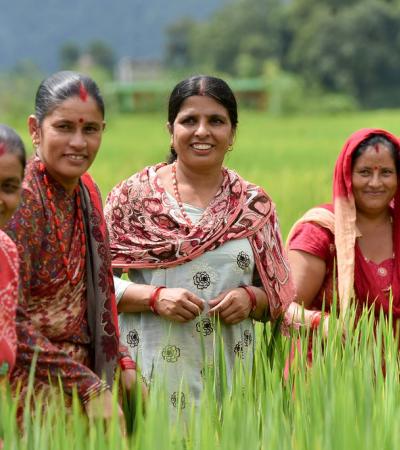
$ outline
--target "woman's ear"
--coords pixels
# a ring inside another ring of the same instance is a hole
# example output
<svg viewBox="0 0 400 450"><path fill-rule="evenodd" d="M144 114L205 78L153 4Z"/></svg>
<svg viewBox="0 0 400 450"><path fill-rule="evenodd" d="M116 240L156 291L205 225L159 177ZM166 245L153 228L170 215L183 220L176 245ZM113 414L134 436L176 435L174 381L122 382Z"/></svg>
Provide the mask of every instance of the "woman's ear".
<svg viewBox="0 0 400 450"><path fill-rule="evenodd" d="M229 145L232 146L233 146L233 145L235 141L236 135L236 128L233 128L231 132L231 136L229 141Z"/></svg>
<svg viewBox="0 0 400 450"><path fill-rule="evenodd" d="M170 133L171 136L173 133L173 126L168 122L167 121L166 126L167 128L169 133Z"/></svg>
<svg viewBox="0 0 400 450"><path fill-rule="evenodd" d="M29 131L34 147L38 147L40 143L40 129L37 118L33 115L28 116L28 127Z"/></svg>
<svg viewBox="0 0 400 450"><path fill-rule="evenodd" d="M170 135L170 146L172 149L173 145L173 126L168 122L167 121L166 126L168 131Z"/></svg>

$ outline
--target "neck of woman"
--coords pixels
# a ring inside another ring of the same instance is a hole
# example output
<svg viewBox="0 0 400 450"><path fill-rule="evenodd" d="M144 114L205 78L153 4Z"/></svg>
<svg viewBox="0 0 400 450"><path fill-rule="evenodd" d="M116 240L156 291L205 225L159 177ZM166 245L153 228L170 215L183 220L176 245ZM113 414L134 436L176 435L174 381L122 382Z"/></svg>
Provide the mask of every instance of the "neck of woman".
<svg viewBox="0 0 400 450"><path fill-rule="evenodd" d="M194 170L176 161L176 178L179 194L183 203L187 203L201 208L205 208L215 196L223 181L223 176L222 167L201 168Z"/></svg>
<svg viewBox="0 0 400 450"><path fill-rule="evenodd" d="M392 217L389 207L381 212L377 213L370 213L357 210L356 215L356 223L361 232L362 229L375 228L381 226L389 225L392 221Z"/></svg>

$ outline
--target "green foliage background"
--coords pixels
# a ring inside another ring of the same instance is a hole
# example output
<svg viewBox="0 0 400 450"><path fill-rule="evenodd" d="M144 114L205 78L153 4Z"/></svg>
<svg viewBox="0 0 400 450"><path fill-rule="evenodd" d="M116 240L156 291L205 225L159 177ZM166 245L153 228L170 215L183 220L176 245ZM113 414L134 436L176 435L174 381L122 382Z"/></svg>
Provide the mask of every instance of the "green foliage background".
<svg viewBox="0 0 400 450"><path fill-rule="evenodd" d="M400 134L400 110L385 110L370 112L357 112L338 115L316 115L283 117L272 117L262 113L242 110L239 114L239 124L233 151L227 154L226 165L239 172L243 177L264 187L276 204L284 236L288 231L290 226L305 210L313 205L330 201L331 195L331 181L335 160L346 138L356 129L364 127L377 127L385 128L396 134ZM91 171L105 196L115 184L146 165L165 160L169 150L169 138L166 126L166 117L164 114L109 115L101 149ZM17 130L23 133L29 149L29 142L24 123L20 123Z"/></svg>
<svg viewBox="0 0 400 450"><path fill-rule="evenodd" d="M196 22L180 19L168 28L165 61L170 68L183 71L220 73L241 77L265 77L269 80L270 74L264 70L266 62L274 61L283 71L299 78L309 96L326 92L345 95L365 108L400 106L400 91L398 84L400 61L396 57L400 49L400 2L395 0L234 0L228 2L206 20Z"/></svg>

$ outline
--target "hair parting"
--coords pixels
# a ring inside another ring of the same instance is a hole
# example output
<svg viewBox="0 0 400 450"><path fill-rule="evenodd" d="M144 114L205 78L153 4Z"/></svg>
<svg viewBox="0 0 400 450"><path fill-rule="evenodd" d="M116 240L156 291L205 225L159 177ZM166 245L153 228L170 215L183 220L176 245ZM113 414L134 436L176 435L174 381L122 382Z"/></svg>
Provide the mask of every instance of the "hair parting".
<svg viewBox="0 0 400 450"><path fill-rule="evenodd" d="M86 102L88 97L88 92L81 80L79 87L79 96L82 101Z"/></svg>

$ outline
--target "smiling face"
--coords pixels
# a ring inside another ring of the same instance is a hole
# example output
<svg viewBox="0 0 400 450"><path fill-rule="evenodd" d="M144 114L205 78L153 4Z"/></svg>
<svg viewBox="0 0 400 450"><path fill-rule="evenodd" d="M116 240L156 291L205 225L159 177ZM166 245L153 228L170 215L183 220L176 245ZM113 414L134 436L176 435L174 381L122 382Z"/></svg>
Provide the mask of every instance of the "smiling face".
<svg viewBox="0 0 400 450"><path fill-rule="evenodd" d="M54 179L58 181L70 193L77 185L80 177L88 170L94 160L100 145L104 126L103 116L95 100L90 96L84 101L77 96L73 96L63 101L49 114L45 117L40 127L37 120L33 115L29 119L29 127L32 138L37 141L39 156Z"/></svg>
<svg viewBox="0 0 400 450"><path fill-rule="evenodd" d="M171 144L175 150L178 156L178 162L196 169L221 167L224 159L225 153L233 142L235 131L231 123L228 112L225 107L212 98L207 96L196 96L189 96L183 103L179 111L173 124L168 124L171 135Z"/></svg>
<svg viewBox="0 0 400 450"><path fill-rule="evenodd" d="M353 193L357 209L365 214L373 216L379 215L387 210L390 202L393 198L397 189L397 174L395 162L389 149L383 144L367 147L363 153L355 160L352 172L352 183Z"/></svg>
<svg viewBox="0 0 400 450"><path fill-rule="evenodd" d="M9 220L19 204L23 174L23 168L18 156L12 153L5 152L0 155L0 228L3 228Z"/></svg>

